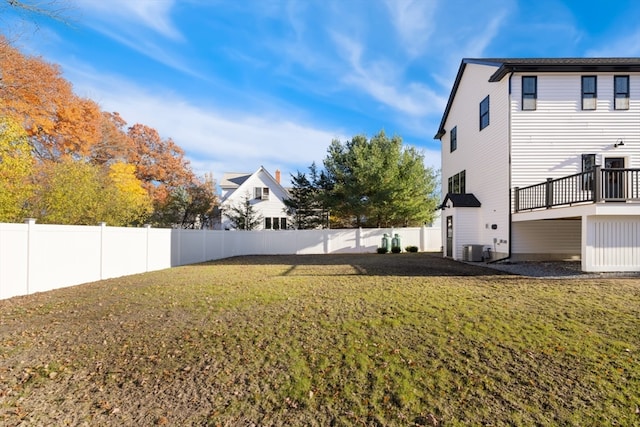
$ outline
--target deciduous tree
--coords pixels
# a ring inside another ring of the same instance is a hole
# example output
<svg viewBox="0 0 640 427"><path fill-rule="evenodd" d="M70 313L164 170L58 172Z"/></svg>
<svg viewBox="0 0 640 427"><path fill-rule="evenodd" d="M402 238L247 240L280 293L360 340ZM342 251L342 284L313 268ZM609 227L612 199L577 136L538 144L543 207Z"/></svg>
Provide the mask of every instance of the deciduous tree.
<svg viewBox="0 0 640 427"><path fill-rule="evenodd" d="M184 157L184 151L170 139L162 139L155 129L141 124L136 124L128 129L128 135L133 144L133 149L130 154L129 162L136 166L136 174L152 197L155 209L161 209L167 201L172 190L181 186L186 187L193 181L194 177L188 162Z"/></svg>
<svg viewBox="0 0 640 427"><path fill-rule="evenodd" d="M201 180L197 180L191 183L187 188L188 202L185 208L181 224L182 228L206 228L210 226L213 219L213 211L217 201L215 186L215 182L212 175L208 174Z"/></svg>
<svg viewBox="0 0 640 427"><path fill-rule="evenodd" d="M103 185L103 189L105 196L104 214L102 220L106 222L110 225L119 226L123 226L143 223L153 210L151 199L149 195L135 175L135 166L121 162L117 162L110 165L107 178Z"/></svg>
<svg viewBox="0 0 640 427"><path fill-rule="evenodd" d="M107 164L115 162L123 162L127 163L133 161L134 143L127 133L127 123L118 112L102 112L100 120L100 131L97 143L92 146L92 151L90 155L91 160L97 164Z"/></svg>
<svg viewBox="0 0 640 427"><path fill-rule="evenodd" d="M85 156L90 153L92 145L96 143L100 134L100 110L96 103L90 100L81 98L74 94L70 83L62 77L59 67L48 63L39 58L25 56L7 43L0 43L0 69L2 73L0 83L0 116L8 116L18 120L28 134L33 151L37 158L45 160L53 160L66 156Z"/></svg>
<svg viewBox="0 0 640 427"><path fill-rule="evenodd" d="M150 197L134 173L135 166L123 163L115 163L106 168L87 162L67 158L60 161L46 161L39 164L36 178L38 183L31 205L31 215L43 223L93 225L103 222L113 226L141 225L150 214L152 209Z"/></svg>
<svg viewBox="0 0 640 427"><path fill-rule="evenodd" d="M206 175L203 180L197 179L186 186L181 186L173 189L170 194L166 203L164 209L156 210L151 219L151 223L156 226L195 229L207 228L211 225L213 210L217 202L217 198L215 192L215 183L211 175Z"/></svg>
<svg viewBox="0 0 640 427"><path fill-rule="evenodd" d="M64 224L93 225L104 220L104 197L100 177L100 169L92 164L67 158L58 162L46 161L41 163L37 175L38 188L33 203L33 216L43 223Z"/></svg>
<svg viewBox="0 0 640 427"><path fill-rule="evenodd" d="M42 222L50 222L91 224L97 221L106 221L113 225L137 224L149 216L148 201L152 203L155 223L165 225L196 226L206 220L215 201L215 191L208 181L196 180L182 149L169 138L162 138L154 128L141 124L129 126L119 113L103 113L95 102L75 96L70 83L63 78L59 68L38 58L24 55L0 37L0 117L10 118L24 129L37 172L34 180L38 188L33 199L33 212ZM12 6L28 8L35 2L11 2ZM104 200L111 200L111 209L104 206ZM78 191L72 191L75 178ZM101 200L94 200L99 191ZM148 196L143 197L140 186ZM58 176L67 174L69 179Z"/></svg>
<svg viewBox="0 0 640 427"><path fill-rule="evenodd" d="M26 133L16 121L6 117L0 119L0 222L20 222L26 215L27 202L33 193L33 184L30 178L33 168L33 160Z"/></svg>

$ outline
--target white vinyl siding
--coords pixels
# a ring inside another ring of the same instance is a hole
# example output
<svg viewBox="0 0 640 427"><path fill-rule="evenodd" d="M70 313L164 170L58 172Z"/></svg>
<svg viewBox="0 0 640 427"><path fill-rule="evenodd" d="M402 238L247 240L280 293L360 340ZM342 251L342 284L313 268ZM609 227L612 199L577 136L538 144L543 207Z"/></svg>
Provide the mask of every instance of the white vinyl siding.
<svg viewBox="0 0 640 427"><path fill-rule="evenodd" d="M487 243L483 237L481 231L482 231L479 208L457 208L453 217L454 230L453 251L452 250L453 259L459 260L463 259L463 246L469 244L485 244Z"/></svg>
<svg viewBox="0 0 640 427"><path fill-rule="evenodd" d="M533 221L517 222L513 223L512 228L513 241L512 244L512 255L515 259L522 258L526 258L530 259L535 258L535 254L543 254L546 259L554 258L559 259L563 259L572 258L579 259L581 252L581 220L542 220L540 221Z"/></svg>
<svg viewBox="0 0 640 427"><path fill-rule="evenodd" d="M273 222L273 218L278 219L278 229L282 225L281 218L286 216L285 211L286 207L282 200L287 197L286 191L279 185L263 170L259 169L256 173L252 174L241 186L233 191L223 202L223 207L227 207L240 204L248 194L255 211L263 218L258 229L268 228L266 218L271 218L271 229L276 228ZM229 219L223 216L221 228L230 228Z"/></svg>
<svg viewBox="0 0 640 427"><path fill-rule="evenodd" d="M627 167L640 168L640 74L630 76L630 111L614 109L613 74L598 74L597 110L583 111L581 107L581 74L557 74L547 73L538 75L537 111L523 111L519 108L521 87L519 78L512 78L511 114L512 122L511 136L512 170L512 187L521 187L542 182L547 178L556 178L580 172L582 165L582 154L596 153L596 163L602 165L604 157L625 157ZM612 146L620 139L625 141L624 147L616 148ZM473 182L472 177L467 182Z"/></svg>
<svg viewBox="0 0 640 427"><path fill-rule="evenodd" d="M587 217L584 229L589 237L586 243L586 255L583 261L583 269L590 271L637 271L640 264L640 216L623 217L619 216L594 216Z"/></svg>
<svg viewBox="0 0 640 427"><path fill-rule="evenodd" d="M496 71L495 67L473 64L467 64L444 127L450 129L456 124L458 140L463 141L452 154L445 148L442 152L442 197L448 192L448 178L465 170L466 193L473 193L481 203L481 208L461 208L452 210L457 211L465 210L464 220L454 218L454 237L457 243L455 247L456 257L460 257L461 245L468 244L480 244L493 246L493 241L509 241L509 152L508 148L509 86L508 79L494 83L488 83L489 77ZM490 125L480 131L478 125L479 103L488 96L490 97ZM450 211L446 210L441 217L446 218ZM495 230L491 228L492 223L497 225ZM443 137L443 143L448 140Z"/></svg>
<svg viewBox="0 0 640 427"><path fill-rule="evenodd" d="M637 271L640 264L640 209L636 203L601 203L509 214L509 198L515 188L542 183L548 178L558 178L582 172L584 154L589 161L604 167L605 159L622 159L626 168L640 168L640 72L628 72L628 110L616 97L614 72L588 72L589 88L583 88L583 72L539 72L536 77L536 110L523 110L522 73L506 74L499 82L488 82L497 67L470 62L465 64L451 100L443 129L451 129L455 124L457 136L462 142L453 153L447 146L450 140L443 137L442 163L443 197L447 192L448 178L464 170L466 177L466 192L474 194L481 203L481 208L452 207L450 202L442 215L443 219L450 215L454 218L454 258L461 259L463 244L479 244L491 247L495 255L507 254L510 243L514 259L551 259L582 258L582 267L587 271ZM478 106L488 95L490 99L490 125L480 130L478 124Z"/></svg>

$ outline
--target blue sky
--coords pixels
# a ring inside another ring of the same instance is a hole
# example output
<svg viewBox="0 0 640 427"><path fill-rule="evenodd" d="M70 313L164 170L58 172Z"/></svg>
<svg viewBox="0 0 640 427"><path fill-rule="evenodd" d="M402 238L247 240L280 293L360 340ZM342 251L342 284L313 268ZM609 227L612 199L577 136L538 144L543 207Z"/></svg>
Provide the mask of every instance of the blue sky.
<svg viewBox="0 0 640 427"><path fill-rule="evenodd" d="M332 138L344 141L359 133L371 136L383 130L424 151L426 165L440 169L440 142L433 139L462 57L553 57L640 56L640 2L633 0L168 0L75 0L63 12L69 25L46 19L24 21L5 13L0 26L20 35L15 44L25 52L58 64L78 95L96 100L104 111L118 111L129 124L142 123L157 129L164 138L171 138L184 149L196 173L212 172L218 180L224 172L253 172L263 165L272 173L279 168L285 181L298 170L303 171L314 161L321 165Z"/></svg>

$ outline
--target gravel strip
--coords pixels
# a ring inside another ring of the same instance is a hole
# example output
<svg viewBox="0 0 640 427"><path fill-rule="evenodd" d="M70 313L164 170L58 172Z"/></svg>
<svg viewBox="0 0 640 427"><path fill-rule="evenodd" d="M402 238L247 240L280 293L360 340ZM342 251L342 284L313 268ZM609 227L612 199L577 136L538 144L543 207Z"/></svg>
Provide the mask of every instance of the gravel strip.
<svg viewBox="0 0 640 427"><path fill-rule="evenodd" d="M554 279L562 279L573 278L577 279L592 278L640 277L640 271L636 272L613 272L591 273L581 271L581 261L530 262L524 261L520 262L508 262L490 263L477 263L465 262L474 265L482 265L486 267L518 275L535 278Z"/></svg>

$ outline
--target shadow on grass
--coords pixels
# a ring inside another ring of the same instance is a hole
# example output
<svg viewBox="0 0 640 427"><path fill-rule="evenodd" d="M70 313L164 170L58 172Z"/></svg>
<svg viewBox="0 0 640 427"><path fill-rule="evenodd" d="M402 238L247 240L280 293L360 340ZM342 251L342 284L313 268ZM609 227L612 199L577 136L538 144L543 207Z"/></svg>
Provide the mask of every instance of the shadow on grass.
<svg viewBox="0 0 640 427"><path fill-rule="evenodd" d="M511 273L499 271L479 265L471 265L444 258L440 252L418 253L384 254L340 254L318 255L260 255L236 257L216 261L212 264L227 265L291 265L283 275L289 276L346 275L391 276L486 276L507 275Z"/></svg>

